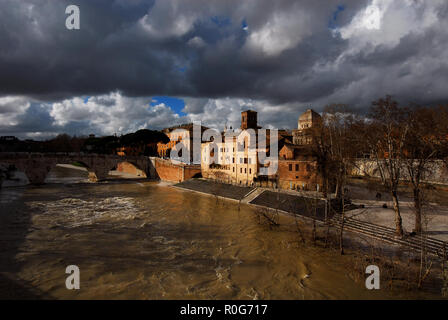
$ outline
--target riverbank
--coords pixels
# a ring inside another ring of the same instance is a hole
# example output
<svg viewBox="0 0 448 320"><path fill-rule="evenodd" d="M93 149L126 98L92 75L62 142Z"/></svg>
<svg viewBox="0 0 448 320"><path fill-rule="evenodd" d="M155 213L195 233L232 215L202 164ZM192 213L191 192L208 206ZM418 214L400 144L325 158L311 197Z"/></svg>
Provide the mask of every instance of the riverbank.
<svg viewBox="0 0 448 320"><path fill-rule="evenodd" d="M331 220L335 212L325 212L325 202L317 192L300 192L288 190L278 190L231 185L205 179L191 179L172 186L201 193L219 198L242 202L259 207L278 211L287 214L298 215L324 222L326 217ZM385 195L383 200L372 200L369 190L358 187L350 186L353 205L346 213L346 218L393 229L395 226L393 206L392 201ZM437 240L448 242L448 207L434 203L430 203L426 228L428 235ZM407 234L411 233L414 221L413 203L407 198L403 197L400 203L404 229Z"/></svg>
<svg viewBox="0 0 448 320"><path fill-rule="evenodd" d="M236 201L240 201L247 197L255 188L249 187L240 186L225 184L221 183L204 179L191 179L173 185L173 187L182 189L192 191L206 195L210 195L219 198Z"/></svg>

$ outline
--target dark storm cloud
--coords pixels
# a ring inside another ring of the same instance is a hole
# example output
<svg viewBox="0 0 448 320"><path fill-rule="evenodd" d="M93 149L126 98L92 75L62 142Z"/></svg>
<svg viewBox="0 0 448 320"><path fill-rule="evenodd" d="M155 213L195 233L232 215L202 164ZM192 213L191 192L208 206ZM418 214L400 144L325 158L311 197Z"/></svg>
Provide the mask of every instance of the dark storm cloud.
<svg viewBox="0 0 448 320"><path fill-rule="evenodd" d="M65 0L0 0L0 128L1 132L50 133L61 131L107 133L130 130L147 125L157 128L173 122L204 119L211 124L236 123L240 117L231 115L249 106L265 114L259 117L269 126L294 127L299 112L310 106L319 111L328 103L347 103L359 108L365 108L375 99L390 93L403 102L434 103L447 101L448 62L448 5L445 0L423 1L364 0L360 1L262 0L231 1L211 0L80 0L75 3L81 8L81 30L70 31L65 28L65 7L73 2ZM170 96L185 97L185 119L172 112L168 106L149 107L150 96ZM86 96L93 96L86 105L83 100Z"/></svg>
<svg viewBox="0 0 448 320"><path fill-rule="evenodd" d="M336 53L328 48L332 45L341 46L331 36L327 29L328 20L335 8L331 1L284 1L276 2L268 1L228 2L214 1L165 1L161 4L150 1L77 1L81 11L81 31L70 31L65 28L65 7L72 1L30 0L24 1L2 0L0 16L0 40L2 44L0 51L0 92L5 95L16 94L33 96L43 99L54 99L73 96L101 94L119 90L128 95L137 96L156 94L213 97L232 95L290 100L296 95L276 89L275 83L284 76L301 72L318 58L328 58ZM244 47L248 32L242 30L241 24L244 18L251 30L262 28L275 16L286 21L280 33L273 36L286 38L305 29L310 30L303 36L307 38L303 45L292 44L283 54L267 57L256 47L250 50ZM197 36L207 45L203 49L188 45L188 41ZM282 18L283 14L296 12L298 20L305 18L306 22L291 22L295 15ZM357 7L350 6L347 12L354 11ZM321 42L329 42L323 49ZM184 74L178 68L185 68Z"/></svg>

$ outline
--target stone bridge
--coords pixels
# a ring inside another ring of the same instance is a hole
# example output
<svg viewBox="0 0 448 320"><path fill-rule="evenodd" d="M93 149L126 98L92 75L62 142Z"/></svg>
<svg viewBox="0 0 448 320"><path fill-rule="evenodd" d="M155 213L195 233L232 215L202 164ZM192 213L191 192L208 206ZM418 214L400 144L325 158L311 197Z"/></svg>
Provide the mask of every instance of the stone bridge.
<svg viewBox="0 0 448 320"><path fill-rule="evenodd" d="M89 173L89 179L92 181L98 181L106 179L109 171L117 167L118 163L126 162L130 163L140 170L145 173L147 178L154 178L156 175L154 167L149 157L145 156L124 156L96 154L72 153L37 153L15 152L0 152L0 164L12 165L18 170L24 172L27 176L31 184L43 184L47 175L53 167L59 164L69 164L78 162L85 166Z"/></svg>

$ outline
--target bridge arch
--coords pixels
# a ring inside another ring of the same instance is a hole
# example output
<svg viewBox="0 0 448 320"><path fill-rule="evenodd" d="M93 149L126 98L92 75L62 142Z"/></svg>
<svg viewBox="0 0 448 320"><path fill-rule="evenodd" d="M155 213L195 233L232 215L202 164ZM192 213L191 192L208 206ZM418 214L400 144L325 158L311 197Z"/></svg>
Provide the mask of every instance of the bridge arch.
<svg viewBox="0 0 448 320"><path fill-rule="evenodd" d="M121 161L117 162L115 169L118 171L116 172L134 175L138 177L145 178L147 178L147 175L145 171L145 168L142 168L136 161L128 160L124 160L126 161Z"/></svg>
<svg viewBox="0 0 448 320"><path fill-rule="evenodd" d="M89 179L89 175L92 170L87 164L82 161L79 161L75 159L62 159L57 161L52 167L48 173L45 178L44 183L69 183L84 182Z"/></svg>

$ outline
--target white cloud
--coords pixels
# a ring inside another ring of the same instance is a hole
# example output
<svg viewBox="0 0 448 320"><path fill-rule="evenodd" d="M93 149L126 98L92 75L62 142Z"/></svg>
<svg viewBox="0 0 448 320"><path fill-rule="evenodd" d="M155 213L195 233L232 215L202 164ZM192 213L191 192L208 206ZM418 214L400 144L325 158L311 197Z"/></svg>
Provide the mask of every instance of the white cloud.
<svg viewBox="0 0 448 320"><path fill-rule="evenodd" d="M190 31L193 27L195 22L200 16L201 12L189 9L188 4L181 0L174 0L168 1L162 0L164 1L156 1L154 5L147 14L142 17L139 21L139 25L143 28L144 31L152 37L161 39L171 37L178 37L183 35Z"/></svg>
<svg viewBox="0 0 448 320"><path fill-rule="evenodd" d="M154 106L149 106L150 98L133 98L124 96L118 92L114 92L107 95L93 96L85 103L83 98L78 97L51 104L50 116L54 119L54 125L63 127L78 122L82 122L87 123L90 131L100 134L108 134L132 132L143 128L158 129L171 125L181 120L179 116L172 111L169 107L164 104L158 104Z"/></svg>
<svg viewBox="0 0 448 320"><path fill-rule="evenodd" d="M5 128L15 126L18 124L19 117L24 114L29 108L31 104L25 97L15 96L8 96L4 97L0 97L0 128Z"/></svg>
<svg viewBox="0 0 448 320"><path fill-rule="evenodd" d="M276 12L270 16L264 25L256 29L251 29L246 45L246 48L250 50L262 51L266 56L276 56L288 49L296 47L306 36L311 35L312 30L311 30L309 18L307 15L302 13L303 11L294 10L290 12Z"/></svg>
<svg viewBox="0 0 448 320"><path fill-rule="evenodd" d="M385 8L383 7L380 8L377 4L370 5L355 16L350 24L339 31L343 39L347 39L357 35L365 31L372 30L381 30L381 24Z"/></svg>
<svg viewBox="0 0 448 320"><path fill-rule="evenodd" d="M239 129L241 122L241 112L250 109L258 112L258 124L264 128L288 128L292 129L296 127L297 120L301 112L305 111L310 106L300 105L296 103L278 104L273 104L263 100L258 100L238 98L229 98L209 99L206 102L194 103L192 108L195 112L194 114L190 113L189 118L193 121L201 121L203 125L219 130L223 130L225 126ZM190 110L189 99L186 99L186 111Z"/></svg>
<svg viewBox="0 0 448 320"><path fill-rule="evenodd" d="M192 38L187 42L188 45L193 47L200 48L205 46L205 42L204 41L201 37L196 36Z"/></svg>
<svg viewBox="0 0 448 320"><path fill-rule="evenodd" d="M172 111L170 107L162 103L150 107L149 102L157 103L154 99L148 98L122 96L121 92L113 92L107 95L91 96L86 103L83 97L76 97L53 103L41 103L35 102L41 113L47 115L53 119L53 123L37 124L34 113L26 114L31 103L26 97L0 97L0 117L2 125L0 130L5 133L14 133L21 137L40 139L46 139L61 133L84 135L92 133L99 135L123 134L136 131L145 128L158 130L178 124L196 121L200 121L203 125L220 130L231 127L235 129L240 127L241 121L241 112L248 109L258 111L258 123L265 128L295 128L299 116L308 106L295 103L279 104L273 104L263 100L255 100L247 98L221 98L215 99L193 98L184 98L186 103L184 111L188 115L181 117ZM21 126L26 126L25 131L21 131Z"/></svg>
<svg viewBox="0 0 448 320"><path fill-rule="evenodd" d="M437 12L438 4L444 3L440 0L434 0L430 2L422 0L405 0L401 1L385 0L372 0L371 4L354 16L351 22L337 31L343 39L349 40L352 53L367 49L373 50L374 47L381 45L392 48L399 44L400 40L407 35L412 33L419 34L438 23Z"/></svg>

